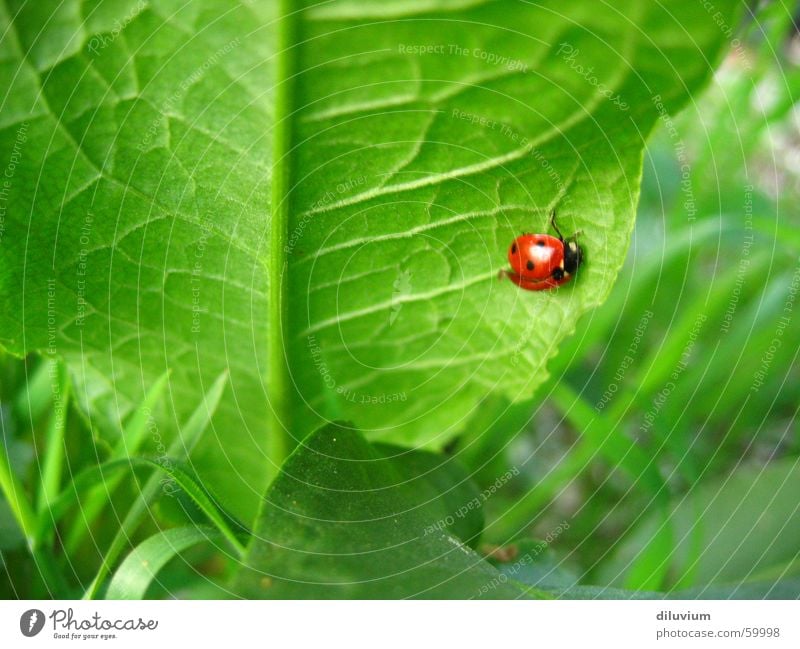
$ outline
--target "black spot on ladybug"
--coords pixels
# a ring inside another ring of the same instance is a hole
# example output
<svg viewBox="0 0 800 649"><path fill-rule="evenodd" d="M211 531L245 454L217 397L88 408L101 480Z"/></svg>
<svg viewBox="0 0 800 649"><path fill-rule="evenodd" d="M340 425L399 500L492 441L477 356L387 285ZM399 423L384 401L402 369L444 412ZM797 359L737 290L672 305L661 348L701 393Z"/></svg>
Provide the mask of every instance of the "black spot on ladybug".
<svg viewBox="0 0 800 649"><path fill-rule="evenodd" d="M526 268L530 271L534 270L534 264L532 261L528 260L526 264Z"/></svg>
<svg viewBox="0 0 800 649"><path fill-rule="evenodd" d="M536 244L536 245L540 247L544 247L545 245L545 244L544 240L538 240Z"/></svg>
<svg viewBox="0 0 800 649"><path fill-rule="evenodd" d="M511 251L512 254L516 254L517 250L517 248L516 244L512 244Z"/></svg>

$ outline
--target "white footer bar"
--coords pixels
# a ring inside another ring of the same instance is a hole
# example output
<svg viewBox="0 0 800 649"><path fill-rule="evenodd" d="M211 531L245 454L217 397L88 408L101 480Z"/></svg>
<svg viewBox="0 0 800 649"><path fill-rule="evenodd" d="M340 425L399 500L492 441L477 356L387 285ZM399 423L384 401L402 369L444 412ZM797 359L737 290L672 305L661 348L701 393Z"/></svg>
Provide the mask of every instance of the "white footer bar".
<svg viewBox="0 0 800 649"><path fill-rule="evenodd" d="M225 642L228 649L243 647L336 647L384 649L443 646L490 648L494 647L588 646L640 647L696 646L711 647L800 647L800 601L516 601L494 602L458 601L370 601L296 602L230 601L100 602L0 601L0 647L105 646L118 648L201 647Z"/></svg>

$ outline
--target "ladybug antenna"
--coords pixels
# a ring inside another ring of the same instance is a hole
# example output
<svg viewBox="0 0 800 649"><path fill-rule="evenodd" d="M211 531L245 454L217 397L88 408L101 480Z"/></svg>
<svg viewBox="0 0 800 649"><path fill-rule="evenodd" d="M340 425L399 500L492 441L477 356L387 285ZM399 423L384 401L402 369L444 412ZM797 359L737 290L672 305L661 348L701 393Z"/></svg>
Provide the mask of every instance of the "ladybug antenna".
<svg viewBox="0 0 800 649"><path fill-rule="evenodd" d="M556 212L554 209L551 214L551 217L550 222L552 227L556 232L561 240L565 239L564 238L556 223Z"/></svg>

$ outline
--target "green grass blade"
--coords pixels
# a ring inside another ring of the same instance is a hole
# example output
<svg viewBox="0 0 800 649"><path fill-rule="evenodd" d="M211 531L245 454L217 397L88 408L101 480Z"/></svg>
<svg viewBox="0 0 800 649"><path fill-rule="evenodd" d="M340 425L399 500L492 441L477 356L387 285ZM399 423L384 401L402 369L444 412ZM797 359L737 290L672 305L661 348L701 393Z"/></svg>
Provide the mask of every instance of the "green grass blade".
<svg viewBox="0 0 800 649"><path fill-rule="evenodd" d="M212 528L188 526L162 531L148 538L134 549L120 565L110 582L105 599L138 600L144 599L149 586L156 578L159 571L173 558L183 551L199 543L215 541L220 535Z"/></svg>
<svg viewBox="0 0 800 649"><path fill-rule="evenodd" d="M61 481L66 454L65 439L66 424L69 410L70 392L70 384L66 366L60 362L54 369L55 376L51 375L53 392L53 409L48 426L45 444L43 460L41 466L41 478L36 502L37 524L37 534L45 535L51 530L49 508L50 503L56 499L61 489ZM39 541L43 541L43 536L39 536Z"/></svg>
<svg viewBox="0 0 800 649"><path fill-rule="evenodd" d="M233 530L232 525L240 529L245 529L243 525L237 521L233 517L222 510L197 481L187 473L175 465L166 469L162 467L169 475L191 498L231 545L240 557L245 556L246 548Z"/></svg>
<svg viewBox="0 0 800 649"><path fill-rule="evenodd" d="M152 410L162 397L171 372L167 371L154 383L139 406L125 426L119 441L113 450L110 460L117 460L136 455L143 441ZM66 537L65 545L67 554L73 554L78 548L98 516L109 501L122 478L122 474L118 474L92 489L81 504L81 513L76 518Z"/></svg>
<svg viewBox="0 0 800 649"><path fill-rule="evenodd" d="M13 401L13 407L20 419L29 425L38 420L51 405L53 397L51 386L51 374L58 364L58 360L43 358L32 372L29 379L18 392Z"/></svg>
<svg viewBox="0 0 800 649"><path fill-rule="evenodd" d="M128 512L104 557L98 572L84 594L84 599L92 599L96 598L103 583L129 539L138 527L151 502L155 499L161 488L158 473L149 478ZM228 380L228 373L223 373L215 382L206 395L203 401L194 412L181 433L171 445L168 451L169 456L181 461L187 458L207 427L218 406Z"/></svg>
<svg viewBox="0 0 800 649"><path fill-rule="evenodd" d="M144 467L162 472L188 495L219 531L231 544L239 554L244 554L245 548L234 530L246 530L245 526L222 508L216 502L193 476L174 461L160 462L145 458L134 457L110 461L89 468L79 474L73 481L59 496L51 507L52 518L57 521L78 501L79 494L109 480L116 480L125 472Z"/></svg>
<svg viewBox="0 0 800 649"><path fill-rule="evenodd" d="M36 516L33 506L29 501L23 486L13 471L7 451L7 443L4 419L0 416L0 428L2 432L2 438L0 442L0 489L10 508L15 520L19 526L30 548L34 548L36 544Z"/></svg>
<svg viewBox="0 0 800 649"><path fill-rule="evenodd" d="M29 550L49 595L53 597L65 597L69 594L67 585L50 554L39 546L38 521L36 513L21 483L14 474L7 451L6 429L3 423L4 419L0 417L0 431L2 435L0 442L0 491L8 504L13 516L24 536Z"/></svg>

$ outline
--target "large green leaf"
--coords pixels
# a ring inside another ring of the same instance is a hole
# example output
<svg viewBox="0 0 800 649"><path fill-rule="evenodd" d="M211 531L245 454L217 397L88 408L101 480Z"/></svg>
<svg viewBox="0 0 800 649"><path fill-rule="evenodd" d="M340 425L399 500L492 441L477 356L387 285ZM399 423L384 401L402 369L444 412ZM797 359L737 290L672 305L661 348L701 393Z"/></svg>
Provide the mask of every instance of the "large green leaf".
<svg viewBox="0 0 800 649"><path fill-rule="evenodd" d="M472 489L459 482L444 486L442 475L431 477L435 472L419 472L420 467L441 465L432 454L416 451L387 454L387 448L377 450L357 432L331 424L312 434L292 455L269 490L248 562L250 569L241 577L241 593L248 597L269 598L519 598L524 590L514 585L466 545L455 527L447 528L452 519L463 518L474 509L467 507L474 497ZM437 497L440 490L449 494L448 498Z"/></svg>
<svg viewBox="0 0 800 649"><path fill-rule="evenodd" d="M214 432L194 456L202 474L239 515L252 521L270 470L267 445L286 426L298 440L321 420L346 417L375 439L437 448L457 433L487 390L513 400L525 399L546 376L545 365L581 313L604 300L624 258L637 200L644 140L662 110L675 111L707 78L725 40L719 21L732 26L735 0L718 0L714 16L693 0L598 2L419 0L303 2L68 0L58 3L6 0L0 4L0 81L6 90L0 110L0 152L14 164L3 194L5 213L0 250L0 344L18 355L37 350L63 355L80 386L76 398L109 437L157 378L170 368L170 406L159 417L159 435L168 436L222 368L229 368L232 389L214 420ZM553 293L527 293L495 278L512 237L522 231L543 230L554 207L567 234L580 229L588 260L576 281Z"/></svg>

